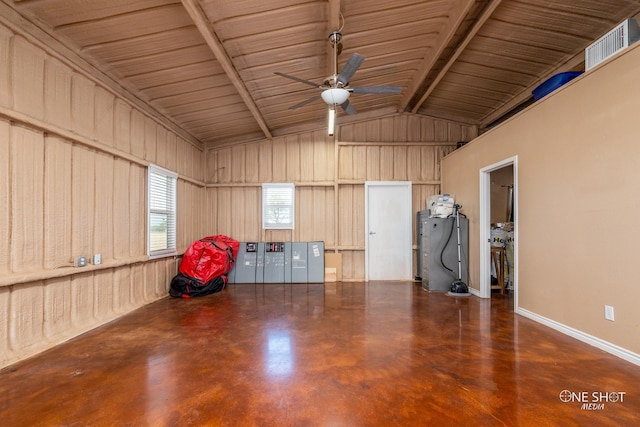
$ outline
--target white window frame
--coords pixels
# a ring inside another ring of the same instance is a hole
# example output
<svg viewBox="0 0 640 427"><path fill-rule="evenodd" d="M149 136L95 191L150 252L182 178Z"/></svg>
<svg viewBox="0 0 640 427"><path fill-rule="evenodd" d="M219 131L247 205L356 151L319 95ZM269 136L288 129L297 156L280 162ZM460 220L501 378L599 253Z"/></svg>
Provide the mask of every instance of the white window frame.
<svg viewBox="0 0 640 427"><path fill-rule="evenodd" d="M150 258L158 258L162 257L173 256L177 254L177 230L176 232L177 224L176 208L177 202L177 174L173 172L152 164L148 166L147 183L147 253ZM167 247L162 249L154 250L151 249L151 232L153 224L152 215L167 215ZM154 192L154 181L158 180L157 175L167 180L168 186L167 190L168 206L163 208L154 205L153 200Z"/></svg>
<svg viewBox="0 0 640 427"><path fill-rule="evenodd" d="M292 183L264 183L262 186L262 229L268 229L293 230L295 225L295 185ZM269 211L278 207L281 206L290 210L290 220L285 222L270 221L268 217ZM290 196L290 203L270 205L268 199L271 192L289 192L288 196Z"/></svg>

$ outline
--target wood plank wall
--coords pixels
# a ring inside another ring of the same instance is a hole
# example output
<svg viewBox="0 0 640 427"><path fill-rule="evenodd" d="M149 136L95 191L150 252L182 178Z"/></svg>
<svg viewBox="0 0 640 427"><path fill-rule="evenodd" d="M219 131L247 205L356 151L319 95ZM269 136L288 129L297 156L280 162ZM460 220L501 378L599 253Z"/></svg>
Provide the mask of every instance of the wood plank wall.
<svg viewBox="0 0 640 427"><path fill-rule="evenodd" d="M178 173L178 250L182 251L205 232L202 200L204 195L204 159L202 146L173 131L170 124L161 122L150 112L140 110L95 76L82 72L36 40L0 24L0 367L36 353L115 318L140 306L167 295L169 282L177 270L178 261L172 257L149 261L146 254L146 166L153 163ZM73 260L80 256L90 257L96 253L102 254L102 265L80 268L72 267Z"/></svg>
<svg viewBox="0 0 640 427"><path fill-rule="evenodd" d="M207 210L208 228L211 234L227 234L241 241L296 241L323 240L327 251L342 253L343 261L343 280L363 280L365 276L364 264L364 185L365 181L412 181L414 213L424 208L427 198L440 192L440 159L455 149L457 141L469 141L477 136L477 127L432 118L405 114L341 126L335 140L327 136L325 129L226 147L208 147L206 154ZM292 231L265 231L261 229L261 184L265 182L292 182L296 184L296 228Z"/></svg>

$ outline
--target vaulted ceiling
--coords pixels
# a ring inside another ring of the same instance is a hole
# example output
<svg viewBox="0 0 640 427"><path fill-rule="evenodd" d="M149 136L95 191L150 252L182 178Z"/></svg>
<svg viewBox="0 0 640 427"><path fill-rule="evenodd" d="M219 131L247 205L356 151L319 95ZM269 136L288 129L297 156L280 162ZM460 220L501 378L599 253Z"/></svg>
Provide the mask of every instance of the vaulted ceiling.
<svg viewBox="0 0 640 427"><path fill-rule="evenodd" d="M321 93L318 87L274 74L280 72L320 85L334 73L334 48L328 36L338 29L342 35L342 50L337 63L340 71L354 52L367 58L349 81L349 86L401 86L400 94L351 94L349 100L359 113L350 116L340 110L338 123L407 112L459 121L484 127L531 100L531 91L547 78L559 72L583 68L584 48L623 20L640 13L640 0L428 0L1 0L30 23L49 34L205 145L222 144L275 136L324 126L328 106L319 99L295 109L289 108Z"/></svg>

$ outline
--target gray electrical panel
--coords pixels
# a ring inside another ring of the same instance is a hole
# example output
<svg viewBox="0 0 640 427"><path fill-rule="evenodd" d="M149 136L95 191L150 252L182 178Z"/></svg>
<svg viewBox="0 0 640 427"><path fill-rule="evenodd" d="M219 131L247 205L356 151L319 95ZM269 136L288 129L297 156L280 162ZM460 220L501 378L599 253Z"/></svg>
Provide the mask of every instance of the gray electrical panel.
<svg viewBox="0 0 640 427"><path fill-rule="evenodd" d="M292 244L291 266L293 283L324 283L324 242L297 242Z"/></svg>
<svg viewBox="0 0 640 427"><path fill-rule="evenodd" d="M458 257L456 221L455 217L443 218L430 218L427 210L418 212L417 217L418 237L417 278L422 279L422 287L429 291L449 291L454 280L458 279ZM461 264L461 280L468 284L468 219L460 215Z"/></svg>
<svg viewBox="0 0 640 427"><path fill-rule="evenodd" d="M256 283L256 272L257 262L258 246L258 242L240 242L235 264L228 277L230 283Z"/></svg>
<svg viewBox="0 0 640 427"><path fill-rule="evenodd" d="M307 270L307 283L323 283L325 271L324 262L324 242L320 241L306 243L308 247Z"/></svg>
<svg viewBox="0 0 640 427"><path fill-rule="evenodd" d="M292 242L291 277L292 283L304 283L308 281L308 244L305 242Z"/></svg>
<svg viewBox="0 0 640 427"><path fill-rule="evenodd" d="M229 283L324 283L324 242L240 242L236 263L228 275Z"/></svg>
<svg viewBox="0 0 640 427"><path fill-rule="evenodd" d="M285 242L268 242L265 244L264 261L264 283L285 283Z"/></svg>
<svg viewBox="0 0 640 427"><path fill-rule="evenodd" d="M285 251L284 256L284 283L292 283L292 247L293 243L289 242L285 242L285 248L284 246Z"/></svg>
<svg viewBox="0 0 640 427"><path fill-rule="evenodd" d="M255 279L254 283L264 283L265 256L265 242L258 242L257 247L257 259L256 264Z"/></svg>

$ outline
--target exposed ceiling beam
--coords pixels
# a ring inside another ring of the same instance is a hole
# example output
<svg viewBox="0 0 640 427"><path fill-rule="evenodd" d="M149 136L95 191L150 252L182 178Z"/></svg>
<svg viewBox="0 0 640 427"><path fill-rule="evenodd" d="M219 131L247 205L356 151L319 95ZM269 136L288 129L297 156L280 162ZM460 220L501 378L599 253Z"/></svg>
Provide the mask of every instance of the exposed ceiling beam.
<svg viewBox="0 0 640 427"><path fill-rule="evenodd" d="M435 52L422 62L412 83L403 97L400 104L399 111L404 111L408 106L411 100L416 94L434 65L450 42L463 22L469 11L476 2L475 0L466 0L462 1L457 1L451 12L449 21L446 32L441 33L436 43Z"/></svg>
<svg viewBox="0 0 640 427"><path fill-rule="evenodd" d="M578 66L584 62L584 53L581 52L555 68L540 78L534 83L523 90L509 101L493 112L482 119L479 128L484 129L490 124L532 97L532 91L544 81L557 73L571 70Z"/></svg>
<svg viewBox="0 0 640 427"><path fill-rule="evenodd" d="M454 53L420 99L413 108L411 112L415 114L444 77L462 53L474 38L477 33L485 23L489 19L500 4L502 0L493 0L486 8L471 30L466 36L462 43L459 45Z"/></svg>
<svg viewBox="0 0 640 427"><path fill-rule="evenodd" d="M272 134L255 102L236 69L218 37L211 26L209 21L197 0L182 0L183 5L202 36L220 64L233 85L250 111L267 138L272 138Z"/></svg>

